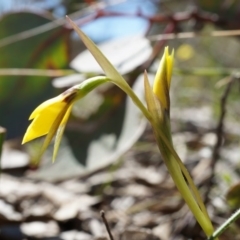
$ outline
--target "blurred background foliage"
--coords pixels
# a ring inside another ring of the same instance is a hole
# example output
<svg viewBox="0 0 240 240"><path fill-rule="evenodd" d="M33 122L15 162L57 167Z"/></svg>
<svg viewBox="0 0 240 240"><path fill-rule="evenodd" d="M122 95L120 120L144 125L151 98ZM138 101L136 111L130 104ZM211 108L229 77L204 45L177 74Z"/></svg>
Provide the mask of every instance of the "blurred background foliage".
<svg viewBox="0 0 240 240"><path fill-rule="evenodd" d="M236 54L240 49L238 37L213 37L209 36L214 30L230 30L239 28L240 4L236 1L161 1L145 1L141 0L127 1L92 1L34 0L6 0L0 2L0 47L1 51L0 60L0 125L8 129L8 139L21 139L29 123L27 119L31 112L37 105L63 91L69 87L82 81L90 76L101 74L101 71L92 60L90 54L86 51L76 35L65 21L64 17L67 13L96 43L101 44L102 49L131 85L135 86L139 95L143 98L141 84L136 82L142 82L141 74L145 68L151 73L155 73L159 57L165 44L176 50L176 58L173 82L172 97L172 108L207 108L214 122L219 115L219 100L225 87L215 87L219 80L227 78L233 74L237 74L240 61ZM95 91L83 101L76 104L66 131L65 140L62 147L66 155L60 153L56 165L49 167L51 151L45 156L44 178L48 178L49 173L46 169L52 172L53 167L56 171L56 179L62 169L66 171L66 177L104 166L117 158L137 140L144 130L146 124L137 111L127 109L134 109L119 89L111 86L106 86ZM159 40L152 40L151 35L181 32L198 32L206 36L183 39ZM231 93L231 106L228 110L228 117L237 123L239 114L238 101L238 88L234 87ZM36 149L42 142L38 140L25 146L28 153L28 160L32 164L37 153ZM197 116L193 115L192 118L198 121ZM94 160L98 157L98 163Z"/></svg>

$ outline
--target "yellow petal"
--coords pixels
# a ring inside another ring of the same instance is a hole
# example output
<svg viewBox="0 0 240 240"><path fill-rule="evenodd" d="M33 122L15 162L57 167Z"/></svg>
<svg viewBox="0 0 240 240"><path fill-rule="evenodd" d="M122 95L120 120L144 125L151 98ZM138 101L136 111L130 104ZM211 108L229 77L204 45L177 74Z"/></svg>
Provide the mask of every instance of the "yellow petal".
<svg viewBox="0 0 240 240"><path fill-rule="evenodd" d="M169 97L169 93L168 95L169 90L167 78L167 66L166 55L168 52L165 47L165 51L160 63L157 73L155 77L153 88L153 91L160 101L163 108L166 109L169 107L169 101L170 103Z"/></svg>
<svg viewBox="0 0 240 240"><path fill-rule="evenodd" d="M170 55L169 56L168 47L166 47L164 53L164 54L160 62L160 64L157 73L155 77L153 88L153 91L159 100L160 100L162 108L167 110L168 112L170 108L169 88L170 90L171 79L173 64L173 56L174 52Z"/></svg>
<svg viewBox="0 0 240 240"><path fill-rule="evenodd" d="M32 114L31 113L30 119L33 119L32 123L29 126L24 136L22 144L39 137L47 134L49 131L54 121L58 115L61 111L67 104L66 102L62 101L62 98L58 96L43 103L36 108Z"/></svg>
<svg viewBox="0 0 240 240"><path fill-rule="evenodd" d="M60 96L55 97L44 102L37 107L31 114L29 118L29 120L32 120L34 118L40 113L44 110L45 111L47 109L51 108L51 112L59 111L59 106L57 105L61 105L63 101L63 99L62 95L58 95Z"/></svg>

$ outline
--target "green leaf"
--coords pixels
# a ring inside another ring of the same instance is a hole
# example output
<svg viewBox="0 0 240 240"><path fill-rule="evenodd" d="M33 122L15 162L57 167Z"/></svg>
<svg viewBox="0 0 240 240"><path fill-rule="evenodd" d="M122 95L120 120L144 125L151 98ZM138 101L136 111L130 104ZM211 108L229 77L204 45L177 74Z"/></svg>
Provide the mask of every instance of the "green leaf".
<svg viewBox="0 0 240 240"><path fill-rule="evenodd" d="M149 112L151 113L155 122L156 123L160 125L161 124L163 119L161 106L160 103L160 102L154 94L149 82L146 70L144 73L144 82L145 96Z"/></svg>

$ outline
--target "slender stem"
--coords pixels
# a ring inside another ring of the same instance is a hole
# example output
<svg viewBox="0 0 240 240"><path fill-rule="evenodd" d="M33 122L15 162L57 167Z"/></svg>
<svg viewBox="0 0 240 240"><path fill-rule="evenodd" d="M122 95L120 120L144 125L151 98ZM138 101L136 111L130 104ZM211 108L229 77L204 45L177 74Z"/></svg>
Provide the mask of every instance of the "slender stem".
<svg viewBox="0 0 240 240"><path fill-rule="evenodd" d="M178 155L174 149L175 148L171 145L161 129L153 122L151 122L151 123L153 127L156 131L155 133L157 140L159 137L158 145L160 149L161 142L165 143L164 144L164 148L171 152L172 157L178 162L178 164L186 179L187 180L191 190L195 196L197 202L201 209L205 215L209 222L211 222L204 204L198 190L193 181L185 166L184 165Z"/></svg>
<svg viewBox="0 0 240 240"><path fill-rule="evenodd" d="M138 97L133 91L127 83L127 85L121 84L123 83L117 84L114 82L113 83L115 84L123 90L132 100L135 104L142 112L145 117L146 117L151 123L152 119L151 115L147 109Z"/></svg>
<svg viewBox="0 0 240 240"><path fill-rule="evenodd" d="M169 172L173 179L179 191L187 204L198 222L207 236L210 236L213 232L214 231L211 223L204 213L200 208L193 196L183 176L180 168L177 161L175 159L172 155L167 154L163 154L163 151L161 151L165 160L165 163L169 171Z"/></svg>
<svg viewBox="0 0 240 240"><path fill-rule="evenodd" d="M213 240L215 239L225 231L230 225L231 224L237 220L240 216L240 209L238 209L235 213L222 224L208 239L209 240Z"/></svg>
<svg viewBox="0 0 240 240"><path fill-rule="evenodd" d="M202 199L200 194L191 177L187 169L179 158L176 159L183 174L193 194L200 208L205 215L208 219L210 221L211 221L209 217L208 213Z"/></svg>

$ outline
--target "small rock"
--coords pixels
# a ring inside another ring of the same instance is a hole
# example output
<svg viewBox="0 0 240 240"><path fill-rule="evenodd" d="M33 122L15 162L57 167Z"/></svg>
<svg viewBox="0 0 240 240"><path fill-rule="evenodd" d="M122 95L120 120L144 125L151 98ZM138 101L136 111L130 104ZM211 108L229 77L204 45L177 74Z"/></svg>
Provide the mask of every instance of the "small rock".
<svg viewBox="0 0 240 240"><path fill-rule="evenodd" d="M60 238L63 240L74 240L72 239L77 240L92 240L92 236L90 234L83 232L81 232L74 230L70 231L67 231L60 234Z"/></svg>
<svg viewBox="0 0 240 240"><path fill-rule="evenodd" d="M143 227L157 226L156 225L156 215L151 212L147 211L143 211L139 213L138 213L133 216L133 220L134 226Z"/></svg>
<svg viewBox="0 0 240 240"><path fill-rule="evenodd" d="M128 229L130 230L125 230L124 232L120 234L120 240L152 240L160 240L160 238L152 234L152 231L148 229Z"/></svg>
<svg viewBox="0 0 240 240"><path fill-rule="evenodd" d="M17 222L22 220L22 215L14 210L13 206L0 199L0 220L3 219L5 219L9 221L17 221Z"/></svg>
<svg viewBox="0 0 240 240"><path fill-rule="evenodd" d="M206 145L212 147L216 144L217 140L217 137L215 133L207 133L202 137L201 142Z"/></svg>
<svg viewBox="0 0 240 240"><path fill-rule="evenodd" d="M140 197L144 197L151 196L152 192L151 189L143 185L137 184L133 184L117 189L117 194L121 196L127 196Z"/></svg>
<svg viewBox="0 0 240 240"><path fill-rule="evenodd" d="M63 221L74 218L75 217L78 215L79 211L85 211L89 209L89 207L99 202L99 200L97 197L93 197L88 195L80 195L74 199L69 201L61 206L55 213L54 215L54 219L58 221Z"/></svg>
<svg viewBox="0 0 240 240"><path fill-rule="evenodd" d="M153 233L161 239L164 240L168 240L170 239L171 231L171 223L169 222L165 222L167 223L163 223L154 228L153 229Z"/></svg>
<svg viewBox="0 0 240 240"><path fill-rule="evenodd" d="M1 169L7 169L20 168L28 166L29 162L29 158L28 154L18 150L6 147L4 147L3 150L1 160Z"/></svg>
<svg viewBox="0 0 240 240"><path fill-rule="evenodd" d="M38 237L40 238L47 237L55 236L59 234L59 228L56 222L52 221L46 223L42 222L35 222L25 223L21 224L21 229L23 233L27 236Z"/></svg>
<svg viewBox="0 0 240 240"><path fill-rule="evenodd" d="M136 172L137 178L138 178L145 181L149 184L154 185L159 185L163 180L164 182L164 176L159 173L155 167L149 167L145 168L141 168Z"/></svg>
<svg viewBox="0 0 240 240"><path fill-rule="evenodd" d="M43 196L45 197L55 205L58 206L60 206L74 199L75 195L74 193L67 191L67 190L57 186L55 186L51 184L46 183L42 183L41 186L43 190Z"/></svg>
<svg viewBox="0 0 240 240"><path fill-rule="evenodd" d="M115 198L111 203L111 207L114 209L118 210L122 210L122 211L126 210L132 206L133 206L135 202L135 198L131 196L126 196L128 197Z"/></svg>
<svg viewBox="0 0 240 240"><path fill-rule="evenodd" d="M99 221L96 219L92 219L89 223L89 227L92 234L96 237L103 237L105 235L104 228L103 224Z"/></svg>
<svg viewBox="0 0 240 240"><path fill-rule="evenodd" d="M83 183L76 180L70 180L66 181L59 185L59 186L64 188L67 189L67 190L78 194L87 193L90 189L89 185L87 183Z"/></svg>

